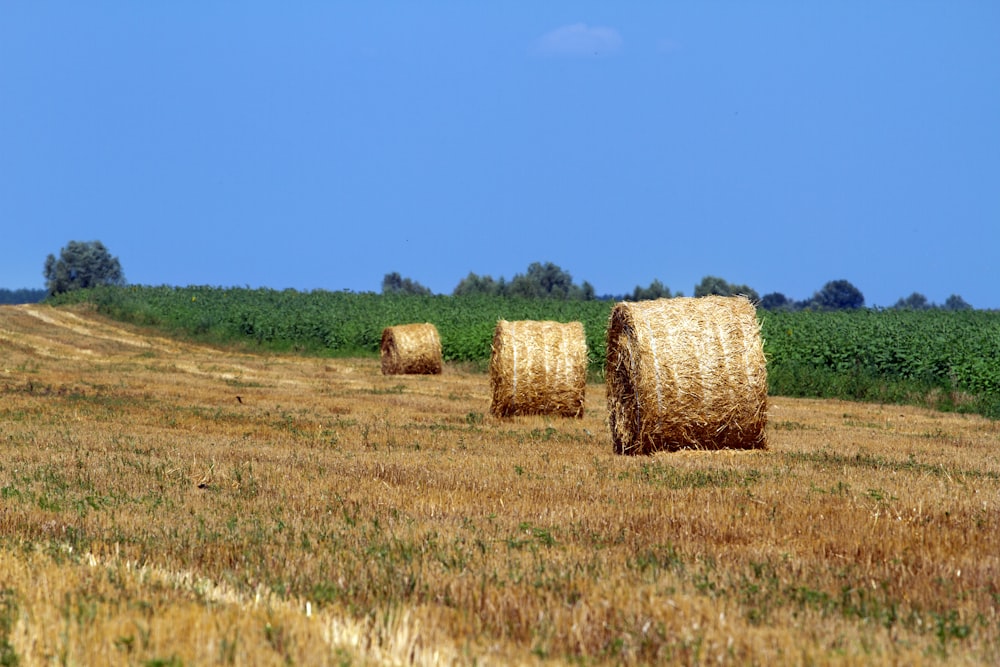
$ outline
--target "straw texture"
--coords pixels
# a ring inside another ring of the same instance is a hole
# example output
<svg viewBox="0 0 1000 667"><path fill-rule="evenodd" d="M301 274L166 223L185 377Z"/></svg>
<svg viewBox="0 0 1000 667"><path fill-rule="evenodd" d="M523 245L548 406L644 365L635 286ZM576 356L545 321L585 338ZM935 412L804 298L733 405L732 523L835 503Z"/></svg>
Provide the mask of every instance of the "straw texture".
<svg viewBox="0 0 1000 667"><path fill-rule="evenodd" d="M407 374L438 374L442 372L442 352L440 339L436 327L428 322L415 324L399 325L385 328L382 333L380 349L381 359L381 370L384 375Z"/></svg>
<svg viewBox="0 0 1000 667"><path fill-rule="evenodd" d="M617 304L611 313L607 335L606 384L610 428L615 451L624 454L644 454L690 448L703 449L766 449L765 433L767 394L766 362L755 308L746 298L710 296L701 298L679 298Z"/></svg>
<svg viewBox="0 0 1000 667"><path fill-rule="evenodd" d="M587 366L587 345L583 326L581 322L562 323L547 321L512 321L500 320L495 328L489 370L492 392L491 413L498 417L534 414L552 414L570 417L583 417Z"/></svg>

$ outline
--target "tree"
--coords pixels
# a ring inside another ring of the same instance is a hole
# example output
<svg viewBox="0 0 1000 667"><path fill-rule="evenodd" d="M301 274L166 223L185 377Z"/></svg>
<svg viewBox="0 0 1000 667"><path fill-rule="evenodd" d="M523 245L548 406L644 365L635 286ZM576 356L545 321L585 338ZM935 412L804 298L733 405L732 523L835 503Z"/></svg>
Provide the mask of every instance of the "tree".
<svg viewBox="0 0 1000 667"><path fill-rule="evenodd" d="M965 301L960 295L951 295L945 302L943 308L947 310L951 310L955 311L960 310L971 310L972 306Z"/></svg>
<svg viewBox="0 0 1000 667"><path fill-rule="evenodd" d="M513 276L504 293L510 296L517 296L529 298L552 299L567 299L581 301L587 301L597 298L592 285L585 280L582 285L573 284L573 278L570 274L551 262L544 263L534 262L528 266L528 273L518 273Z"/></svg>
<svg viewBox="0 0 1000 667"><path fill-rule="evenodd" d="M479 295L502 296L511 296L525 298L553 298L567 300L593 300L597 298L594 287L586 280L580 285L574 284L570 274L551 262L543 264L537 262L530 264L525 274L516 274L509 283L501 276L497 281L488 275L480 276L471 271L454 289L452 294L456 296Z"/></svg>
<svg viewBox="0 0 1000 667"><path fill-rule="evenodd" d="M752 301L759 301L759 294L749 286L732 284L719 277L713 276L706 276L702 280L695 288L694 293L694 297L701 297L710 295L729 296L735 296L740 295L745 296Z"/></svg>
<svg viewBox="0 0 1000 667"><path fill-rule="evenodd" d="M574 285L570 274L551 262L543 264L536 262L530 264L525 274L516 274L510 282L507 291L508 295L532 298L553 298L560 299L583 298L584 289ZM590 292L593 299L593 287Z"/></svg>
<svg viewBox="0 0 1000 667"><path fill-rule="evenodd" d="M571 291L571 298L581 300L596 300L596 293L594 287L587 281L585 281L579 286L574 285Z"/></svg>
<svg viewBox="0 0 1000 667"><path fill-rule="evenodd" d="M631 295L627 295L624 299L630 301L653 300L661 298L672 298L671 290L658 279L654 279L647 288L643 288L637 285Z"/></svg>
<svg viewBox="0 0 1000 667"><path fill-rule="evenodd" d="M926 296L917 292L915 292L905 299L901 298L894 304L893 308L897 309L918 310L925 310L932 307Z"/></svg>
<svg viewBox="0 0 1000 667"><path fill-rule="evenodd" d="M404 294L427 295L433 294L430 289L409 278L404 278L397 272L386 273L383 279L382 286L382 294Z"/></svg>
<svg viewBox="0 0 1000 667"><path fill-rule="evenodd" d="M452 295L457 296L482 295L499 295L507 288L503 278L498 282L488 275L480 276L472 272L465 276L454 289Z"/></svg>
<svg viewBox="0 0 1000 667"><path fill-rule="evenodd" d="M846 280L834 280L826 283L820 291L816 292L810 302L811 306L821 310L843 310L860 308L864 306L864 297L860 290Z"/></svg>
<svg viewBox="0 0 1000 667"><path fill-rule="evenodd" d="M70 241L61 251L58 260L52 253L47 257L44 267L44 274L48 296L75 290L107 285L125 285L125 279L118 258L111 255L107 248L99 241L84 242Z"/></svg>
<svg viewBox="0 0 1000 667"><path fill-rule="evenodd" d="M761 308L769 311L792 310L794 306L794 302L781 293L774 292L765 295L761 298L760 303Z"/></svg>

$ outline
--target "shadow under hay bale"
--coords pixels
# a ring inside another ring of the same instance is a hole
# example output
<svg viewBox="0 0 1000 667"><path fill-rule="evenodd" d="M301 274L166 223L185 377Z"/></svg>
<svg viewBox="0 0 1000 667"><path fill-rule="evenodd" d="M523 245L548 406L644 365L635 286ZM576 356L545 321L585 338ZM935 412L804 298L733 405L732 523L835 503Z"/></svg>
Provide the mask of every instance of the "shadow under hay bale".
<svg viewBox="0 0 1000 667"><path fill-rule="evenodd" d="M552 414L570 417L583 417L587 367L587 345L582 322L563 323L548 321L512 321L500 320L495 327L489 370L492 393L490 412L497 417L536 414Z"/></svg>
<svg viewBox="0 0 1000 667"><path fill-rule="evenodd" d="M400 325L385 328L382 333L380 349L382 375L408 374L440 374L442 370L442 350L439 335L435 325L428 323Z"/></svg>
<svg viewBox="0 0 1000 667"><path fill-rule="evenodd" d="M767 389L766 361L755 308L745 297L679 298L617 304L611 313L607 335L606 384L610 428L616 454L638 454L685 449L765 449Z"/></svg>

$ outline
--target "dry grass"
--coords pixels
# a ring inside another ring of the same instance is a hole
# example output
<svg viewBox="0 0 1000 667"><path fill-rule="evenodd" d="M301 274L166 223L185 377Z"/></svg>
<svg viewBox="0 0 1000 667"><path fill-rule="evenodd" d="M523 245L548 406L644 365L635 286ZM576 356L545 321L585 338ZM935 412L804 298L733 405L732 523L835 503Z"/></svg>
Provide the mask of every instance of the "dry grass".
<svg viewBox="0 0 1000 667"><path fill-rule="evenodd" d="M86 664L524 664L543 662L716 664L994 664L1000 661L1000 430L995 422L910 408L774 398L769 405L768 450L691 451L632 458L614 455L601 386L589 386L584 418L490 417L488 379L447 366L439 376L381 376L378 360L325 360L241 354L176 343L78 311L0 307L0 662Z"/></svg>

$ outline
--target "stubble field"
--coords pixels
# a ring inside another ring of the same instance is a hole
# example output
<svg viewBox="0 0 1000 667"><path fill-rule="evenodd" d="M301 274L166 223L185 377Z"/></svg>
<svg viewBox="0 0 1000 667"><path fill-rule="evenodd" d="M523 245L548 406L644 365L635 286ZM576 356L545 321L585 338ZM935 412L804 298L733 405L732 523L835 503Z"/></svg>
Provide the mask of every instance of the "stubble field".
<svg viewBox="0 0 1000 667"><path fill-rule="evenodd" d="M325 359L261 354L191 345L109 321L80 308L0 307L0 664L243 665L296 664L996 664L1000 656L1000 427L989 419L892 406L771 397L767 451L684 452L643 457L616 456L607 430L604 385L589 384L583 419L490 417L488 376L474 369L449 364L441 376L381 376L378 359Z"/></svg>

